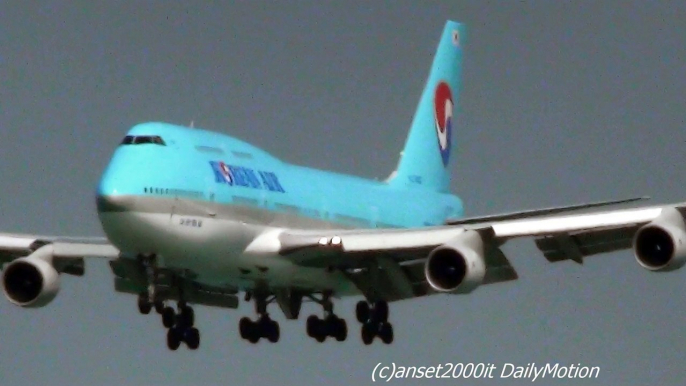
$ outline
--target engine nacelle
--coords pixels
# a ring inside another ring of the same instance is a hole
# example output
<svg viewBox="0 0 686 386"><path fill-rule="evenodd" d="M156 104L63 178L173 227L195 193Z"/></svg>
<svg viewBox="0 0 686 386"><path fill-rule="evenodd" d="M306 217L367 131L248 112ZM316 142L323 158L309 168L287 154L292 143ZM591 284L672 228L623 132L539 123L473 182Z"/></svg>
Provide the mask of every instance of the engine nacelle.
<svg viewBox="0 0 686 386"><path fill-rule="evenodd" d="M429 284L437 291L457 293L467 293L472 291L483 282L486 270L483 240L477 231L466 231L463 234L431 251L425 264L425 275Z"/></svg>
<svg viewBox="0 0 686 386"><path fill-rule="evenodd" d="M47 261L31 255L29 256L15 260L6 266L2 275L2 284L5 295L11 303L23 307L35 308L45 306L53 300L59 291L59 275L53 265Z"/></svg>
<svg viewBox="0 0 686 386"><path fill-rule="evenodd" d="M633 241L633 247L637 262L644 268L653 271L671 271L682 267L686 262L686 225L683 217L679 211L672 207L664 208L659 216L655 220L639 229L634 236Z"/></svg>

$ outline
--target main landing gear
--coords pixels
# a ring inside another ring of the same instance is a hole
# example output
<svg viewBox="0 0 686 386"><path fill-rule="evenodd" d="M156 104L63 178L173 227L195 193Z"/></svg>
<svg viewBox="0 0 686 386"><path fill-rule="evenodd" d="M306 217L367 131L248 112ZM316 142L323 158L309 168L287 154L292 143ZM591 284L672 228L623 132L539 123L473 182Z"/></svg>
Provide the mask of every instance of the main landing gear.
<svg viewBox="0 0 686 386"><path fill-rule="evenodd" d="M186 343L187 347L192 350L196 350L200 344L200 334L197 328L194 327L195 317L194 310L186 304L181 286L179 289L179 296L180 300L177 304L177 312L171 307L166 305L157 292L157 271L154 266L155 260L154 256L142 257L141 260L145 268L148 285L148 290L138 295L138 308L140 313L146 315L150 313L153 307L161 317L163 326L168 329L167 334L167 345L170 350L177 350L182 342Z"/></svg>
<svg viewBox="0 0 686 386"><path fill-rule="evenodd" d="M139 311L143 314L149 314L153 306L161 316L163 326L168 329L167 334L167 346L172 351L177 350L182 342L186 343L189 349L196 350L200 344L200 334L197 328L194 327L195 317L193 308L182 302L178 302L176 312L172 307L164 305L164 302L158 300L153 303L149 302L147 293L141 293L138 299Z"/></svg>
<svg viewBox="0 0 686 386"><path fill-rule="evenodd" d="M191 307L179 302L178 309L176 315L171 307L165 307L162 314L163 324L168 328L167 337L167 345L170 350L177 350L181 342L185 342L189 349L196 350L200 344L200 335L198 329L194 327L194 312Z"/></svg>
<svg viewBox="0 0 686 386"><path fill-rule="evenodd" d="M341 342L346 340L348 333L347 324L345 320L337 316L333 312L333 304L330 299L331 293L327 292L322 295L322 299L318 299L311 297L312 300L323 306L325 315L323 319L315 315L309 316L306 322L306 327L307 335L319 342L324 342L327 337L332 337Z"/></svg>
<svg viewBox="0 0 686 386"><path fill-rule="evenodd" d="M254 299L256 312L259 316L255 322L247 317L241 318L239 322L239 330L241 338L245 339L254 344L258 342L261 338L265 338L272 343L278 342L280 338L280 328L278 323L270 318L267 312L267 305L273 301L273 297L268 299L266 295L260 294L255 294ZM246 302L251 297L246 294Z"/></svg>
<svg viewBox="0 0 686 386"><path fill-rule="evenodd" d="M364 300L357 303L356 308L356 318L362 324L361 335L362 340L365 345L370 345L377 335L385 344L391 344L394 339L393 325L388 322L389 309L387 302L382 300L373 302L372 304Z"/></svg>

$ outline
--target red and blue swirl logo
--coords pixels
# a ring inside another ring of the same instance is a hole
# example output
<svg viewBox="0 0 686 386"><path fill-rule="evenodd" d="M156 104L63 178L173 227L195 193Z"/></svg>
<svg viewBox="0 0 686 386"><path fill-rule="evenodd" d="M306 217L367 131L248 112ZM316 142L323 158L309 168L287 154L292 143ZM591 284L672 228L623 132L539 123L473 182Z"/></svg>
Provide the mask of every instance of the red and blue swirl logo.
<svg viewBox="0 0 686 386"><path fill-rule="evenodd" d="M227 165L223 162L219 161L219 170L228 185L233 185L234 181L233 175L228 165Z"/></svg>
<svg viewBox="0 0 686 386"><path fill-rule="evenodd" d="M452 93L450 87L444 80L437 84L434 97L435 117L435 124L438 140L439 149L444 165L446 167L449 161L451 142L453 119L453 105Z"/></svg>

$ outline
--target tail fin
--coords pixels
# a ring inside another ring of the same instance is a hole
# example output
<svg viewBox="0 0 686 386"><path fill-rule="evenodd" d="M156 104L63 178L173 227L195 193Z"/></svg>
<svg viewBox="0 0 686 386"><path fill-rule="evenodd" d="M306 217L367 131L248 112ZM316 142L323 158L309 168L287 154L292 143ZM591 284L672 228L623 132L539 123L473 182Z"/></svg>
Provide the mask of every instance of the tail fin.
<svg viewBox="0 0 686 386"><path fill-rule="evenodd" d="M462 44L464 40L464 25L448 20L443 30L428 78L412 122L408 137L396 171L389 180L389 185L397 187L422 187L448 193L450 180L450 175L448 167L453 156L455 119L458 111L459 91L461 82L462 54Z"/></svg>

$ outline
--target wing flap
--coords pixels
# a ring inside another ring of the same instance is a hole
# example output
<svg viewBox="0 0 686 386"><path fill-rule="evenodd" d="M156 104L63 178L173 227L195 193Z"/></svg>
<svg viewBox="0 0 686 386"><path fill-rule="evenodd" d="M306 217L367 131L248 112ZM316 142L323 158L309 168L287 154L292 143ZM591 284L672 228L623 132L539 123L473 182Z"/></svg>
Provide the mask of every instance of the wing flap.
<svg viewBox="0 0 686 386"><path fill-rule="evenodd" d="M584 257L626 249L630 248L633 236L638 228L638 226L623 227L603 229L569 234L564 234L541 237L535 239L536 246L541 250L548 261L553 262L565 260L573 260L579 262Z"/></svg>
<svg viewBox="0 0 686 386"><path fill-rule="evenodd" d="M359 253L373 251L385 251L423 249L428 247L440 245L464 232L464 227L432 227L413 229L387 229L343 230L302 231L294 230L283 231L279 236L280 246L279 254L286 255L307 249L330 250L339 250L345 253Z"/></svg>
<svg viewBox="0 0 686 386"><path fill-rule="evenodd" d="M425 264L428 251L420 257L399 262L398 257L390 252L374 256L369 254L366 260L368 264L366 269L345 270L346 275L370 301L381 299L388 301L395 301L439 293L428 284L424 271ZM486 273L483 284L491 284L514 280L518 278L516 271L499 248L493 247L488 250L486 256Z"/></svg>

